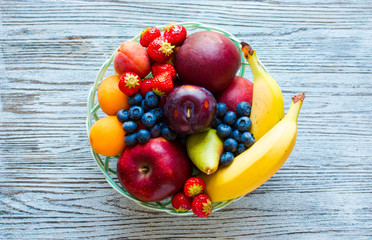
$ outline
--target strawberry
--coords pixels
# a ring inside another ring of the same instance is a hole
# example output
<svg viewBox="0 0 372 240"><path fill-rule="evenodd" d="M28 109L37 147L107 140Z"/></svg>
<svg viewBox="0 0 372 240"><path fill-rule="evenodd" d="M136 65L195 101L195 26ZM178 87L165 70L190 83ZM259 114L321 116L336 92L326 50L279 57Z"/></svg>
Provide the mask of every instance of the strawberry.
<svg viewBox="0 0 372 240"><path fill-rule="evenodd" d="M161 34L160 30L156 27L149 27L145 29L144 29L141 34L140 37L140 44L144 47L148 47L149 44L156 38L161 36Z"/></svg>
<svg viewBox="0 0 372 240"><path fill-rule="evenodd" d="M192 210L195 215L201 218L207 217L207 216L211 214L213 208L212 206L212 202L210 198L207 194L199 194L193 199L192 204Z"/></svg>
<svg viewBox="0 0 372 240"><path fill-rule="evenodd" d="M193 197L201 193L202 193L205 188L205 184L204 180L198 177L192 177L187 180L184 185L184 191L185 195L189 197Z"/></svg>
<svg viewBox="0 0 372 240"><path fill-rule="evenodd" d="M140 88L139 92L142 96L143 98L145 97L147 92L152 90L152 86L153 78L146 78L148 79L144 79L141 84L141 90Z"/></svg>
<svg viewBox="0 0 372 240"><path fill-rule="evenodd" d="M165 64L159 63L154 63L151 68L152 74L154 77L161 74L161 73L166 72L170 72L171 74L172 80L175 80L177 76L175 68L169 63L163 63Z"/></svg>
<svg viewBox="0 0 372 240"><path fill-rule="evenodd" d="M177 46L181 45L186 38L187 34L186 28L181 25L177 25L173 23L172 23L165 27L165 31L163 35L171 44Z"/></svg>
<svg viewBox="0 0 372 240"><path fill-rule="evenodd" d="M139 91L141 87L141 81L140 77L136 74L132 72L124 72L121 76L119 80L119 85L118 83L119 88L125 95L129 96L133 95Z"/></svg>
<svg viewBox="0 0 372 240"><path fill-rule="evenodd" d="M160 96L165 96L169 94L172 90L173 88L173 84L172 80L171 75L169 72L165 72L155 77L154 78L152 84L152 89L154 92L156 94Z"/></svg>
<svg viewBox="0 0 372 240"><path fill-rule="evenodd" d="M152 59L156 62L162 63L166 63L172 56L173 54L173 50L174 46L173 46L169 43L167 39L161 36L152 41L149 45L147 49L147 51L151 59Z"/></svg>
<svg viewBox="0 0 372 240"><path fill-rule="evenodd" d="M180 193L177 193L172 197L171 202L174 209L178 212L186 212L192 208L192 198L187 197L183 192L178 192Z"/></svg>

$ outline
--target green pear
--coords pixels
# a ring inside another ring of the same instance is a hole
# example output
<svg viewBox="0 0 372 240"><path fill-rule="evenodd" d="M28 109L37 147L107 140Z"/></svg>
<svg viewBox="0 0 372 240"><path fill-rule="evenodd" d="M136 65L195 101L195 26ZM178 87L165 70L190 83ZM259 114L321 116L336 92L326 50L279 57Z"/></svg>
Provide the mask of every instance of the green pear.
<svg viewBox="0 0 372 240"><path fill-rule="evenodd" d="M217 170L219 163L220 157L223 152L223 141L218 137L216 129L210 129L203 132L190 135L187 139L186 144L187 152L189 157L197 168L201 171L207 174L212 174Z"/></svg>

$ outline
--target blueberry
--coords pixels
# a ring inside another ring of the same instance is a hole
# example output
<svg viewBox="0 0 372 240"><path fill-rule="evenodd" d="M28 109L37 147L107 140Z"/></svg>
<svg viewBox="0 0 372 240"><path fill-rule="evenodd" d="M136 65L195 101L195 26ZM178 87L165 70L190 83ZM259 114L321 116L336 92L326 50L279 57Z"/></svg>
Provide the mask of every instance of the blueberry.
<svg viewBox="0 0 372 240"><path fill-rule="evenodd" d="M238 143L241 142L241 134L239 130L237 129L232 132L232 136L231 137L235 139Z"/></svg>
<svg viewBox="0 0 372 240"><path fill-rule="evenodd" d="M157 121L161 120L164 115L164 112L162 108L155 108L149 111L152 112L156 117Z"/></svg>
<svg viewBox="0 0 372 240"><path fill-rule="evenodd" d="M142 101L142 97L140 93L137 93L133 95L128 98L128 104L131 106L140 106Z"/></svg>
<svg viewBox="0 0 372 240"><path fill-rule="evenodd" d="M148 112L143 114L141 120L144 126L148 127L149 128L153 127L156 123L156 119L157 121L155 114L151 113L152 112Z"/></svg>
<svg viewBox="0 0 372 240"><path fill-rule="evenodd" d="M145 102L144 98L141 103L141 108L145 111L143 112L147 112L149 109Z"/></svg>
<svg viewBox="0 0 372 240"><path fill-rule="evenodd" d="M246 132L250 130L252 125L252 123L250 119L246 116L242 116L244 117L241 117L237 120L235 124L237 129L242 132Z"/></svg>
<svg viewBox="0 0 372 240"><path fill-rule="evenodd" d="M220 119L219 118L215 118L213 122L212 123L212 128L218 129L217 128L218 126L224 122Z"/></svg>
<svg viewBox="0 0 372 240"><path fill-rule="evenodd" d="M226 104L224 103L218 103L217 106L217 115L218 117L222 117L226 114L228 110Z"/></svg>
<svg viewBox="0 0 372 240"><path fill-rule="evenodd" d="M245 116L249 117L251 112L251 105L247 102L243 101L238 104L236 109L237 113L241 116Z"/></svg>
<svg viewBox="0 0 372 240"><path fill-rule="evenodd" d="M159 124L156 125L150 129L150 134L152 138L155 138L160 136L161 132L161 128Z"/></svg>
<svg viewBox="0 0 372 240"><path fill-rule="evenodd" d="M233 153L229 152L225 152L221 155L220 160L220 165L224 166L228 166L233 162L234 158L234 157Z"/></svg>
<svg viewBox="0 0 372 240"><path fill-rule="evenodd" d="M133 133L133 134L126 135L124 139L125 144L128 146L133 146L137 144L137 133Z"/></svg>
<svg viewBox="0 0 372 240"><path fill-rule="evenodd" d="M149 131L145 129L142 129L137 132L137 140L138 142L143 144L148 142L150 140L151 136Z"/></svg>
<svg viewBox="0 0 372 240"><path fill-rule="evenodd" d="M229 138L224 141L224 150L230 152L235 152L237 149L238 144L236 140L232 138Z"/></svg>
<svg viewBox="0 0 372 240"><path fill-rule="evenodd" d="M232 130L230 126L225 124L220 124L219 126L218 124L217 130L217 134L219 137L224 138L229 137Z"/></svg>
<svg viewBox="0 0 372 240"><path fill-rule="evenodd" d="M167 126L163 128L162 129L162 136L168 140L171 141L176 139L177 135L177 134L168 127Z"/></svg>
<svg viewBox="0 0 372 240"><path fill-rule="evenodd" d="M128 121L129 117L129 115L128 110L124 109L122 109L118 111L117 114L117 118L120 122L124 123L124 122Z"/></svg>
<svg viewBox="0 0 372 240"><path fill-rule="evenodd" d="M163 122L160 122L159 124L162 129L168 126Z"/></svg>
<svg viewBox="0 0 372 240"><path fill-rule="evenodd" d="M232 111L230 111L226 113L224 117L224 122L229 125L231 125L235 122L236 118L236 113Z"/></svg>
<svg viewBox="0 0 372 240"><path fill-rule="evenodd" d="M248 147L244 147L246 146L242 143L239 143L237 149L237 153L238 155L244 152L247 148Z"/></svg>
<svg viewBox="0 0 372 240"><path fill-rule="evenodd" d="M158 106L159 102L159 96L158 96L152 91L150 91L146 93L145 100L145 104L150 108L156 108L154 107Z"/></svg>
<svg viewBox="0 0 372 240"><path fill-rule="evenodd" d="M123 130L127 133L131 133L135 132L137 128L137 124L133 121L129 121L125 122L122 126Z"/></svg>
<svg viewBox="0 0 372 240"><path fill-rule="evenodd" d="M129 119L134 120L140 120L142 116L144 113L144 109L142 107L138 106L134 106L130 108L129 113Z"/></svg>
<svg viewBox="0 0 372 240"><path fill-rule="evenodd" d="M255 140L254 136L249 132L246 132L241 135L241 140L244 145L248 148L252 146L254 144Z"/></svg>

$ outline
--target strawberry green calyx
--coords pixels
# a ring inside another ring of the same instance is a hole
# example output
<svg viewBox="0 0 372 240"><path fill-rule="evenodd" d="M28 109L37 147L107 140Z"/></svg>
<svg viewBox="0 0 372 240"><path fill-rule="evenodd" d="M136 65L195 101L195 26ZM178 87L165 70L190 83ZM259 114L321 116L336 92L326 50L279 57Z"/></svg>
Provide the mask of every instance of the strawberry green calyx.
<svg viewBox="0 0 372 240"><path fill-rule="evenodd" d="M209 215L212 211L212 203L208 198L207 201L204 203L202 203L203 207L203 208L202 212L206 214L204 215Z"/></svg>
<svg viewBox="0 0 372 240"><path fill-rule="evenodd" d="M186 209L181 206L182 207L180 207L176 209L174 209L177 213L180 212L186 212L189 210L187 209Z"/></svg>
<svg viewBox="0 0 372 240"><path fill-rule="evenodd" d="M140 36L143 36L146 32L150 30L150 27L146 28L142 31L142 32Z"/></svg>
<svg viewBox="0 0 372 240"><path fill-rule="evenodd" d="M174 27L175 23L173 22L170 23L162 29L165 31L168 31L172 29Z"/></svg>
<svg viewBox="0 0 372 240"><path fill-rule="evenodd" d="M153 90L152 88L153 92L159 96L166 96L165 92L162 91L157 88L153 88Z"/></svg>
<svg viewBox="0 0 372 240"><path fill-rule="evenodd" d="M137 77L133 75L129 75L124 78L125 80L125 86L129 88L136 88L136 86L140 85Z"/></svg>
<svg viewBox="0 0 372 240"><path fill-rule="evenodd" d="M205 189L202 188L204 187L198 184L194 184L188 187L188 191L190 196L194 196L200 193Z"/></svg>
<svg viewBox="0 0 372 240"><path fill-rule="evenodd" d="M172 46L168 41L162 41L158 44L161 46L158 50L165 54L167 56L173 53L173 48L176 46Z"/></svg>

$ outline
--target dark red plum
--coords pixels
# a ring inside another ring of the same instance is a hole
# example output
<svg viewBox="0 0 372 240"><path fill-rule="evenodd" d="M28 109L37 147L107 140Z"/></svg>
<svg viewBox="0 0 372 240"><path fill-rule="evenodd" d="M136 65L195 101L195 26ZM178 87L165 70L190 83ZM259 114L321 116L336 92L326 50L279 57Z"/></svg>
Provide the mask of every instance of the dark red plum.
<svg viewBox="0 0 372 240"><path fill-rule="evenodd" d="M204 87L213 93L221 91L226 88L227 88L234 78L241 65L241 59L239 50L232 40L220 33L209 31L203 31L194 33L188 36L176 54L175 66L177 72L183 83L187 84L196 85Z"/></svg>
<svg viewBox="0 0 372 240"><path fill-rule="evenodd" d="M205 88L193 85L184 85L174 89L168 96L164 107L165 117L167 118L169 127L175 132L183 134L189 134L203 131L208 129L211 125L216 116L217 110L217 104L215 99L211 92L206 89Z"/></svg>

